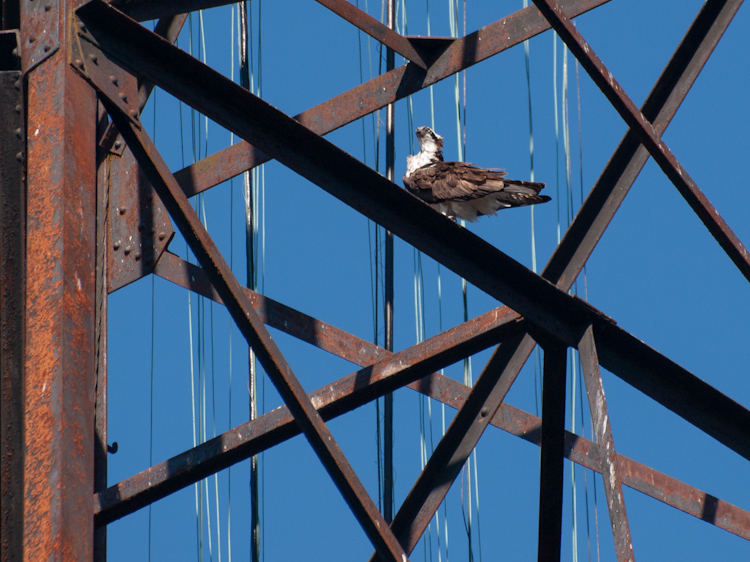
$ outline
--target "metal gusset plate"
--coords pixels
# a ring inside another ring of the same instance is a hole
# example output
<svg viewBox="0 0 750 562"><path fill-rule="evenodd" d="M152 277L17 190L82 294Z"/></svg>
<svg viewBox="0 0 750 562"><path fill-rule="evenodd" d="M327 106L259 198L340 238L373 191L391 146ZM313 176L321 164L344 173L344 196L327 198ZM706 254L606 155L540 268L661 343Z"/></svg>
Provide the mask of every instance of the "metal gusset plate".
<svg viewBox="0 0 750 562"><path fill-rule="evenodd" d="M163 204L141 171L131 151L126 148L122 139L116 139L113 146L114 150L103 155L107 169L106 179L109 191L108 212L110 230L108 253L108 291L112 292L153 272L153 268L173 237L174 230ZM78 26L72 39L71 66L88 81L106 94L129 118L135 127L140 127L140 108L137 79L109 59L99 48L83 24Z"/></svg>

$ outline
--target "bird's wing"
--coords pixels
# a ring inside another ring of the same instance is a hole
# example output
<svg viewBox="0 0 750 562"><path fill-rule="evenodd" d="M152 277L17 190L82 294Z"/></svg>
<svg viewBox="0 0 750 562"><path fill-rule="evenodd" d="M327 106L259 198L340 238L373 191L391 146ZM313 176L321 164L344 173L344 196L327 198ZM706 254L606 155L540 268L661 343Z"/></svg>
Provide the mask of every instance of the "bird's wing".
<svg viewBox="0 0 750 562"><path fill-rule="evenodd" d="M506 183L504 179L506 172L499 170L483 169L468 163L458 162L439 162L419 169L411 173L409 178L404 177L404 182L407 188L424 200L431 202L438 202L444 200L468 200L478 198L504 189Z"/></svg>

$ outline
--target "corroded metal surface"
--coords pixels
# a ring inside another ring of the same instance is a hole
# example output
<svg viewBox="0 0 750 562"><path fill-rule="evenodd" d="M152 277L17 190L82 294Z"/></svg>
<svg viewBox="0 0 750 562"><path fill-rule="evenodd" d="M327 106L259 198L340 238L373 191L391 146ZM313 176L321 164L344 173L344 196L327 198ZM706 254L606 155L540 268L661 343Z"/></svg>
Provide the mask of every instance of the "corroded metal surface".
<svg viewBox="0 0 750 562"><path fill-rule="evenodd" d="M745 247L664 142L653 126L639 110L570 20L556 0L532 0L552 25L555 30L630 128L637 134L641 142L716 240L743 275L750 281L750 254Z"/></svg>
<svg viewBox="0 0 750 562"><path fill-rule="evenodd" d="M586 389L593 432L601 452L601 465L602 481L610 517L610 521L618 562L634 561L633 547L622 488L622 480L619 467L618 456L615 449L608 410L602 382L593 328L589 327L585 332L578 347L581 367Z"/></svg>
<svg viewBox="0 0 750 562"><path fill-rule="evenodd" d="M96 174L96 100L93 90L70 69L64 47L27 73L27 183L26 342L24 372L24 435L25 439L24 526L24 560L91 560L93 555L93 523L89 509L94 467L95 289L96 203L95 192ZM64 2L59 15L61 28L74 4ZM22 4L22 25L39 14Z"/></svg>
<svg viewBox="0 0 750 562"><path fill-rule="evenodd" d="M25 203L24 170L25 137L22 82L21 71L1 70L0 75L0 559L4 562L16 559L23 547L23 385L25 254Z"/></svg>
<svg viewBox="0 0 750 562"><path fill-rule="evenodd" d="M109 223L108 266L108 291L112 292L153 272L154 267L174 236L174 230L164 205L142 173L131 151L126 148L121 157L109 155L109 199L108 203Z"/></svg>
<svg viewBox="0 0 750 562"><path fill-rule="evenodd" d="M380 514L375 505L283 356L253 309L252 305L216 246L156 149L147 137L118 106L103 95L102 102L147 175L148 179L160 195L186 241L201 264L241 332L254 352L324 466L360 524L382 558L396 562L406 562L407 557Z"/></svg>
<svg viewBox="0 0 750 562"><path fill-rule="evenodd" d="M386 73L297 115L295 119L314 132L323 135L440 81L549 29L550 25L533 6L514 13L463 38L448 40L437 38L411 38L431 63L428 73L414 64L408 64ZM187 195L192 196L265 162L272 158L244 140L174 173ZM610 0L568 0L565 4L567 13L572 16L579 15L608 2ZM471 57L464 56L471 44Z"/></svg>

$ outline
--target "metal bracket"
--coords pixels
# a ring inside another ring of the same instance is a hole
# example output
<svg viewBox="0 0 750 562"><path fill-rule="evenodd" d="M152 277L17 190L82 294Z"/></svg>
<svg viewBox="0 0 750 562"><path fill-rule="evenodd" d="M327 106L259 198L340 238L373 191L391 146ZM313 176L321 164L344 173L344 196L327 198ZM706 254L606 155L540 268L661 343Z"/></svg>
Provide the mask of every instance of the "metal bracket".
<svg viewBox="0 0 750 562"><path fill-rule="evenodd" d="M136 127L140 129L139 110L139 101L137 79L108 58L106 54L101 50L82 22L74 16L76 23L75 27L77 31L72 31L70 61L71 66L100 93L118 106L130 119Z"/></svg>
<svg viewBox="0 0 750 562"><path fill-rule="evenodd" d="M60 45L60 0L22 0L21 6L22 22L21 27L23 40L19 48L22 59L22 73L27 73L58 50Z"/></svg>
<svg viewBox="0 0 750 562"><path fill-rule="evenodd" d="M121 157L109 154L109 218L110 232L108 254L108 292L112 292L153 272L154 267L174 236L174 231L167 212L161 200L141 172L132 152L126 148Z"/></svg>

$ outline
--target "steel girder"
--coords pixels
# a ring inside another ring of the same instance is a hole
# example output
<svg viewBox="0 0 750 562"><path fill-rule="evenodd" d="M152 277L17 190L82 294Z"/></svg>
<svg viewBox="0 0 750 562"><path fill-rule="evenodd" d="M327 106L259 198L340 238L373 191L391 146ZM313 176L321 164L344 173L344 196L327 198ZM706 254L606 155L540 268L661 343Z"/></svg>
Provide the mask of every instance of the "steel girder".
<svg viewBox="0 0 750 562"><path fill-rule="evenodd" d="M470 238L462 240L479 246L477 254L461 259L450 246L444 251L446 235L466 237L458 231L453 232L439 217L432 216L399 195L391 185L382 184L365 169L359 168L315 135L310 134L282 115L275 114L247 95L232 90L230 84L223 84L221 91L232 95L245 109L253 107L260 112L261 118L256 121L239 122L235 129L228 127L359 210L372 206L371 216L413 244L466 277L478 286L512 306L546 334L550 334L565 345L582 346L591 349L595 334L602 364L744 456L748 457L748 444L738 428L747 421L747 411L645 346L630 335L619 329L606 317L577 300L568 297L562 288L573 280L578 272L573 259L574 255L581 267L628 189L612 195L613 190L589 204L590 196L584 207L591 214L587 217L582 210L574 225L581 225L582 237L569 243L570 262L561 265L557 280L553 272L549 275L559 288L544 283L499 252ZM691 205L743 273L748 276L748 264L745 249L723 222L661 141L656 121L664 110L664 127L674 113L668 104L680 99L678 89L695 78L689 74L701 66L710 52L711 42L719 38L722 18L730 18L740 3L724 2L708 2L699 16L711 22L708 33L696 38L695 24L682 46L693 51L688 65L681 69L672 68L669 76L674 82L666 99L652 100L656 115L651 123L645 118L648 101L642 114L632 105L612 81L600 84L643 143L678 187ZM487 424L481 421L501 408L502 394L497 398L492 408L487 406L496 383L504 380L509 387L525 355L522 337L518 334L502 345L484 372L489 374L486 391L479 383L465 404L474 404L473 408L462 408L457 417L457 432L467 437L480 421L479 436ZM156 58L166 52L152 42L150 46L158 48L153 58L146 53L126 53L121 45L112 42L116 31L110 28L105 35L95 33L95 40L103 49L126 65L180 97L191 100L195 106L219 122L229 126L233 116L212 105L211 98L202 101L194 94L200 85L182 81L180 77L171 75L160 80ZM571 46L575 54L588 60L587 70L603 75L607 72L594 56L588 58L585 44L553 2L539 2L540 8L570 45L578 45L578 51ZM117 116L121 127L128 131L130 143L141 144L140 165L159 169L158 156L139 133L137 122L119 111L114 102L109 104L110 113ZM621 174L614 172L615 184L620 183L625 175L639 169L638 160L646 161L647 153L633 139L626 136L620 148L628 144L634 149L629 159L625 154L613 159L616 167L628 162ZM497 269L485 274L476 266L480 255L490 255L530 285L531 291L507 279ZM322 170L299 154L310 149L316 157L326 156L343 165L343 172L335 174ZM478 438L476 434L444 454L435 473L443 476L447 460L472 448ZM219 269L209 240L203 239L199 245L209 249L204 257L209 266L208 273L218 285L232 285L224 275L224 282L214 269ZM103 16L95 11L104 8L93 3L80 12L91 28L116 15ZM239 303L238 318L241 312L252 317L249 301L238 291L222 293L224 299L230 296L230 309ZM424 221L424 228L411 228L404 216L392 211L390 205L405 204L408 211ZM700 411L699 403L704 401L699 393L706 393L705 398L709 403L728 407L728 411L720 415ZM362 180L377 184L377 190L386 189L384 197L353 188L353 184ZM179 204L180 194L175 191L172 178L162 169L158 175L169 188L169 193ZM189 214L183 205L172 203L173 218L189 222ZM496 366L510 363L509 348L518 356L517 367L498 370ZM204 77L211 75L183 58L181 70L191 69L201 72ZM388 538L376 533L368 533L377 545L380 538L387 543ZM291 148L286 144L295 137L301 137L300 145ZM252 321L254 334L262 333L262 327ZM419 511L427 504L419 500L413 508ZM676 399L672 394L682 386L684 391ZM654 88L658 95L663 97L664 87L660 80L661 90ZM193 223L191 227L197 239L202 238ZM637 352L642 359L629 358L630 352ZM410 540L418 539L419 531L409 534ZM308 409L305 417L315 419L315 414ZM466 416L466 427L459 427L462 416ZM267 128L281 126L278 135ZM308 399L299 395L296 400L304 404ZM559 255L565 256L565 252L556 252L550 266ZM606 465L611 470L614 465L611 460ZM666 374L657 372L667 366ZM367 528L367 519L359 519ZM152 181L157 178L152 168ZM627 554L619 554L622 559L628 558ZM428 485L431 494L436 488ZM603 397L595 403L603 404Z"/></svg>

